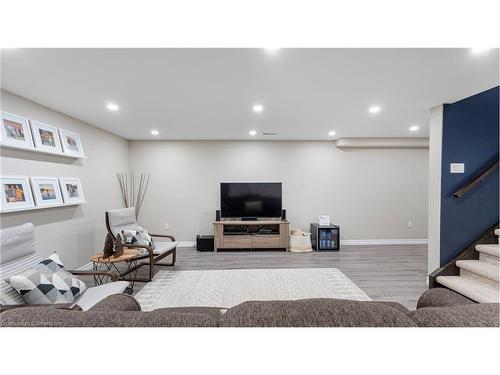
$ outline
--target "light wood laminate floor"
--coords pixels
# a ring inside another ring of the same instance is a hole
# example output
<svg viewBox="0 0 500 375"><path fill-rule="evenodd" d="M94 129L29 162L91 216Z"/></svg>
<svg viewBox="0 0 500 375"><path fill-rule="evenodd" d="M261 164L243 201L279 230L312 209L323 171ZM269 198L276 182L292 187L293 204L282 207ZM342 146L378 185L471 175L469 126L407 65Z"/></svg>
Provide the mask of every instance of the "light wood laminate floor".
<svg viewBox="0 0 500 375"><path fill-rule="evenodd" d="M230 269L283 268L337 268L349 278L374 300L399 302L411 309L415 308L419 296L428 288L426 283L427 271L427 245L386 245L384 246L345 246L338 252L293 253L281 251L221 251L217 253L209 252L198 252L193 248L178 248L176 265L172 267L156 267L157 270L162 269L187 270ZM140 290L143 284L138 283L134 289L135 294ZM140 272L146 272L148 267L143 267Z"/></svg>

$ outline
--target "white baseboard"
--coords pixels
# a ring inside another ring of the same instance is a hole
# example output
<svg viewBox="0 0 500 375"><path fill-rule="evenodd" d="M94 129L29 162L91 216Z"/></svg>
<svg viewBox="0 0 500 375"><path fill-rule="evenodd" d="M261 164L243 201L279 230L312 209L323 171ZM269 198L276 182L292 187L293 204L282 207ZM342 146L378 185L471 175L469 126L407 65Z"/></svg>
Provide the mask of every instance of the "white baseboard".
<svg viewBox="0 0 500 375"><path fill-rule="evenodd" d="M353 245L391 245L424 245L428 244L428 239L366 239L362 240L341 240L341 245L348 245L346 246Z"/></svg>
<svg viewBox="0 0 500 375"><path fill-rule="evenodd" d="M179 241L177 246L178 248L181 247L196 247L196 242L194 241Z"/></svg>

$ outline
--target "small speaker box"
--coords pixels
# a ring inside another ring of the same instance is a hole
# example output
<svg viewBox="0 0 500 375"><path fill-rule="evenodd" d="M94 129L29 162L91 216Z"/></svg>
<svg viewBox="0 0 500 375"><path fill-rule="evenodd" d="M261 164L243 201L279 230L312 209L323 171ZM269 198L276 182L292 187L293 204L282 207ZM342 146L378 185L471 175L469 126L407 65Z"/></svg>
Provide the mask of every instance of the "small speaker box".
<svg viewBox="0 0 500 375"><path fill-rule="evenodd" d="M286 220L286 209L282 209L282 220Z"/></svg>
<svg viewBox="0 0 500 375"><path fill-rule="evenodd" d="M216 221L220 221L221 217L221 212L220 210L216 210Z"/></svg>
<svg viewBox="0 0 500 375"><path fill-rule="evenodd" d="M197 235L196 239L197 251L214 251L214 236L212 235Z"/></svg>

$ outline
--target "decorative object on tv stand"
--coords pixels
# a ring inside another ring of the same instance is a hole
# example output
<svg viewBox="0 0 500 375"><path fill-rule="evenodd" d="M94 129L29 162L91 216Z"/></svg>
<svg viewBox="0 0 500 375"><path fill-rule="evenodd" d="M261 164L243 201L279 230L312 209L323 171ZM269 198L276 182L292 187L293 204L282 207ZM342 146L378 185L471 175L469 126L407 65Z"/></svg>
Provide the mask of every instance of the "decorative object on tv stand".
<svg viewBox="0 0 500 375"><path fill-rule="evenodd" d="M136 218L138 217L141 207L149 185L150 176L149 174L141 173L138 181L138 185L136 190L136 179L134 174L129 175L126 173L118 173L117 176L120 186L124 203L127 208L131 207L135 207Z"/></svg>
<svg viewBox="0 0 500 375"><path fill-rule="evenodd" d="M69 155L76 157L84 157L83 148L78 134L64 129L59 129L59 132L61 140L63 153Z"/></svg>
<svg viewBox="0 0 500 375"><path fill-rule="evenodd" d="M35 201L37 206L41 207L46 206L52 206L63 205L63 200L60 188L59 187L59 183L57 178L53 178L31 177L31 183L33 191Z"/></svg>
<svg viewBox="0 0 500 375"><path fill-rule="evenodd" d="M72 178L67 177L63 178L59 178L59 181L63 198L65 204L72 204L85 203L85 199L83 191L82 184L79 178Z"/></svg>
<svg viewBox="0 0 500 375"><path fill-rule="evenodd" d="M35 148L48 152L61 153L62 149L60 140L57 128L53 126L41 123L41 122L30 120Z"/></svg>
<svg viewBox="0 0 500 375"><path fill-rule="evenodd" d="M28 209L34 207L34 202L28 177L1 177L0 180L1 187L0 194L0 209L2 212L11 210Z"/></svg>
<svg viewBox="0 0 500 375"><path fill-rule="evenodd" d="M28 119L20 116L4 112L1 112L1 121L0 142L3 144L26 149L33 150L33 145L32 138Z"/></svg>

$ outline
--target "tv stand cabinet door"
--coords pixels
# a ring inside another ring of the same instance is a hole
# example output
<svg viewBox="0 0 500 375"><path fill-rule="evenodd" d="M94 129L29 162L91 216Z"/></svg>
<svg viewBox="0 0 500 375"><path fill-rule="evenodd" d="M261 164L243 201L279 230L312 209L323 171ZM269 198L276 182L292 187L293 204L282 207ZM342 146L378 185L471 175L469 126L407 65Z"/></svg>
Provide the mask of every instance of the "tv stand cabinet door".
<svg viewBox="0 0 500 375"><path fill-rule="evenodd" d="M248 248L248 249L252 248L252 240L251 236L245 235L226 235L228 236L223 236L223 248L234 249L244 249Z"/></svg>
<svg viewBox="0 0 500 375"><path fill-rule="evenodd" d="M252 238L252 248L271 248L280 248L281 246L281 239L280 235L254 235Z"/></svg>

